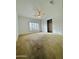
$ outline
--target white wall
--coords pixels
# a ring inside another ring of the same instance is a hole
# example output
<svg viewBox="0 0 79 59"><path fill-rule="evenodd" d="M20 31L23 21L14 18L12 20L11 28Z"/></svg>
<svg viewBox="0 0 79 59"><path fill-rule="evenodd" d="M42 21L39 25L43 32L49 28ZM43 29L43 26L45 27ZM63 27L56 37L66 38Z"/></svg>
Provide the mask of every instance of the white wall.
<svg viewBox="0 0 79 59"><path fill-rule="evenodd" d="M42 32L47 32L47 21L48 20L44 19L41 21L42 27Z"/></svg>
<svg viewBox="0 0 79 59"><path fill-rule="evenodd" d="M59 20L52 19L52 33L64 34L63 33L63 21L61 20L57 21ZM47 32L47 20L50 20L48 19L44 19L41 21L42 25L42 32ZM51 19L51 18L50 17L50 19Z"/></svg>
<svg viewBox="0 0 79 59"><path fill-rule="evenodd" d="M19 36L18 29L18 16L16 12L16 39L18 39L18 34Z"/></svg>
<svg viewBox="0 0 79 59"><path fill-rule="evenodd" d="M53 33L56 33L63 34L63 20L53 20Z"/></svg>
<svg viewBox="0 0 79 59"><path fill-rule="evenodd" d="M41 31L41 21L37 19L28 18L23 16L19 16L18 19L19 19L18 23L19 21L19 34L23 34L30 33L29 24L29 22L37 22L40 26L39 31ZM34 30L34 32L35 32L35 31ZM36 32L37 32L37 31L36 30Z"/></svg>

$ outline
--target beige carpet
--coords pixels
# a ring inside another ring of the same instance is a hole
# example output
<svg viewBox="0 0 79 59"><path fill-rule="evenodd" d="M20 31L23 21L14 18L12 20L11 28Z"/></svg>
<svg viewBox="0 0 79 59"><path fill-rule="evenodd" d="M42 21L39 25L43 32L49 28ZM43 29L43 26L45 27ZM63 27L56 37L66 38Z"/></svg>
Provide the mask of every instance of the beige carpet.
<svg viewBox="0 0 79 59"><path fill-rule="evenodd" d="M19 37L16 43L16 54L17 58L15 59L63 59L63 40L61 39L63 39L62 35L47 33L32 33L34 34L23 35Z"/></svg>

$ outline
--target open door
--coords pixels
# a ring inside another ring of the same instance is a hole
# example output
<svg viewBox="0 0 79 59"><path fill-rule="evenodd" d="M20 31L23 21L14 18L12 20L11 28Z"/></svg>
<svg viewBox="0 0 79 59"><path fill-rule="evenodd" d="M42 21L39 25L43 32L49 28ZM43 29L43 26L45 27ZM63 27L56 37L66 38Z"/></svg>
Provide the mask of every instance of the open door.
<svg viewBox="0 0 79 59"><path fill-rule="evenodd" d="M47 21L47 30L48 32L52 33L52 19L48 20Z"/></svg>

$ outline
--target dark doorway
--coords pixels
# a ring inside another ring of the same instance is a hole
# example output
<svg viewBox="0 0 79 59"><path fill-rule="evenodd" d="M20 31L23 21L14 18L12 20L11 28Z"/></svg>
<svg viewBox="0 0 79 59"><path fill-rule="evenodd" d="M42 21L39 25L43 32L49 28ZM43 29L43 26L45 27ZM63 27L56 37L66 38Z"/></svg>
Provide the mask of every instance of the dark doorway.
<svg viewBox="0 0 79 59"><path fill-rule="evenodd" d="M48 20L47 21L47 30L48 32L52 32L52 19Z"/></svg>

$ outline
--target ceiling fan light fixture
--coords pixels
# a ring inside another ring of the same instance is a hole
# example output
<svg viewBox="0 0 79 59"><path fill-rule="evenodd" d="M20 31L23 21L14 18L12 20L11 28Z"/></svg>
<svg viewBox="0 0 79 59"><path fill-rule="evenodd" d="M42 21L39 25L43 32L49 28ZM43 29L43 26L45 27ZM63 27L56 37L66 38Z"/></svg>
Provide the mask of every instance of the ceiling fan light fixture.
<svg viewBox="0 0 79 59"><path fill-rule="evenodd" d="M35 14L34 16L40 18L44 16L46 14L43 12L44 11L39 8L34 8Z"/></svg>

